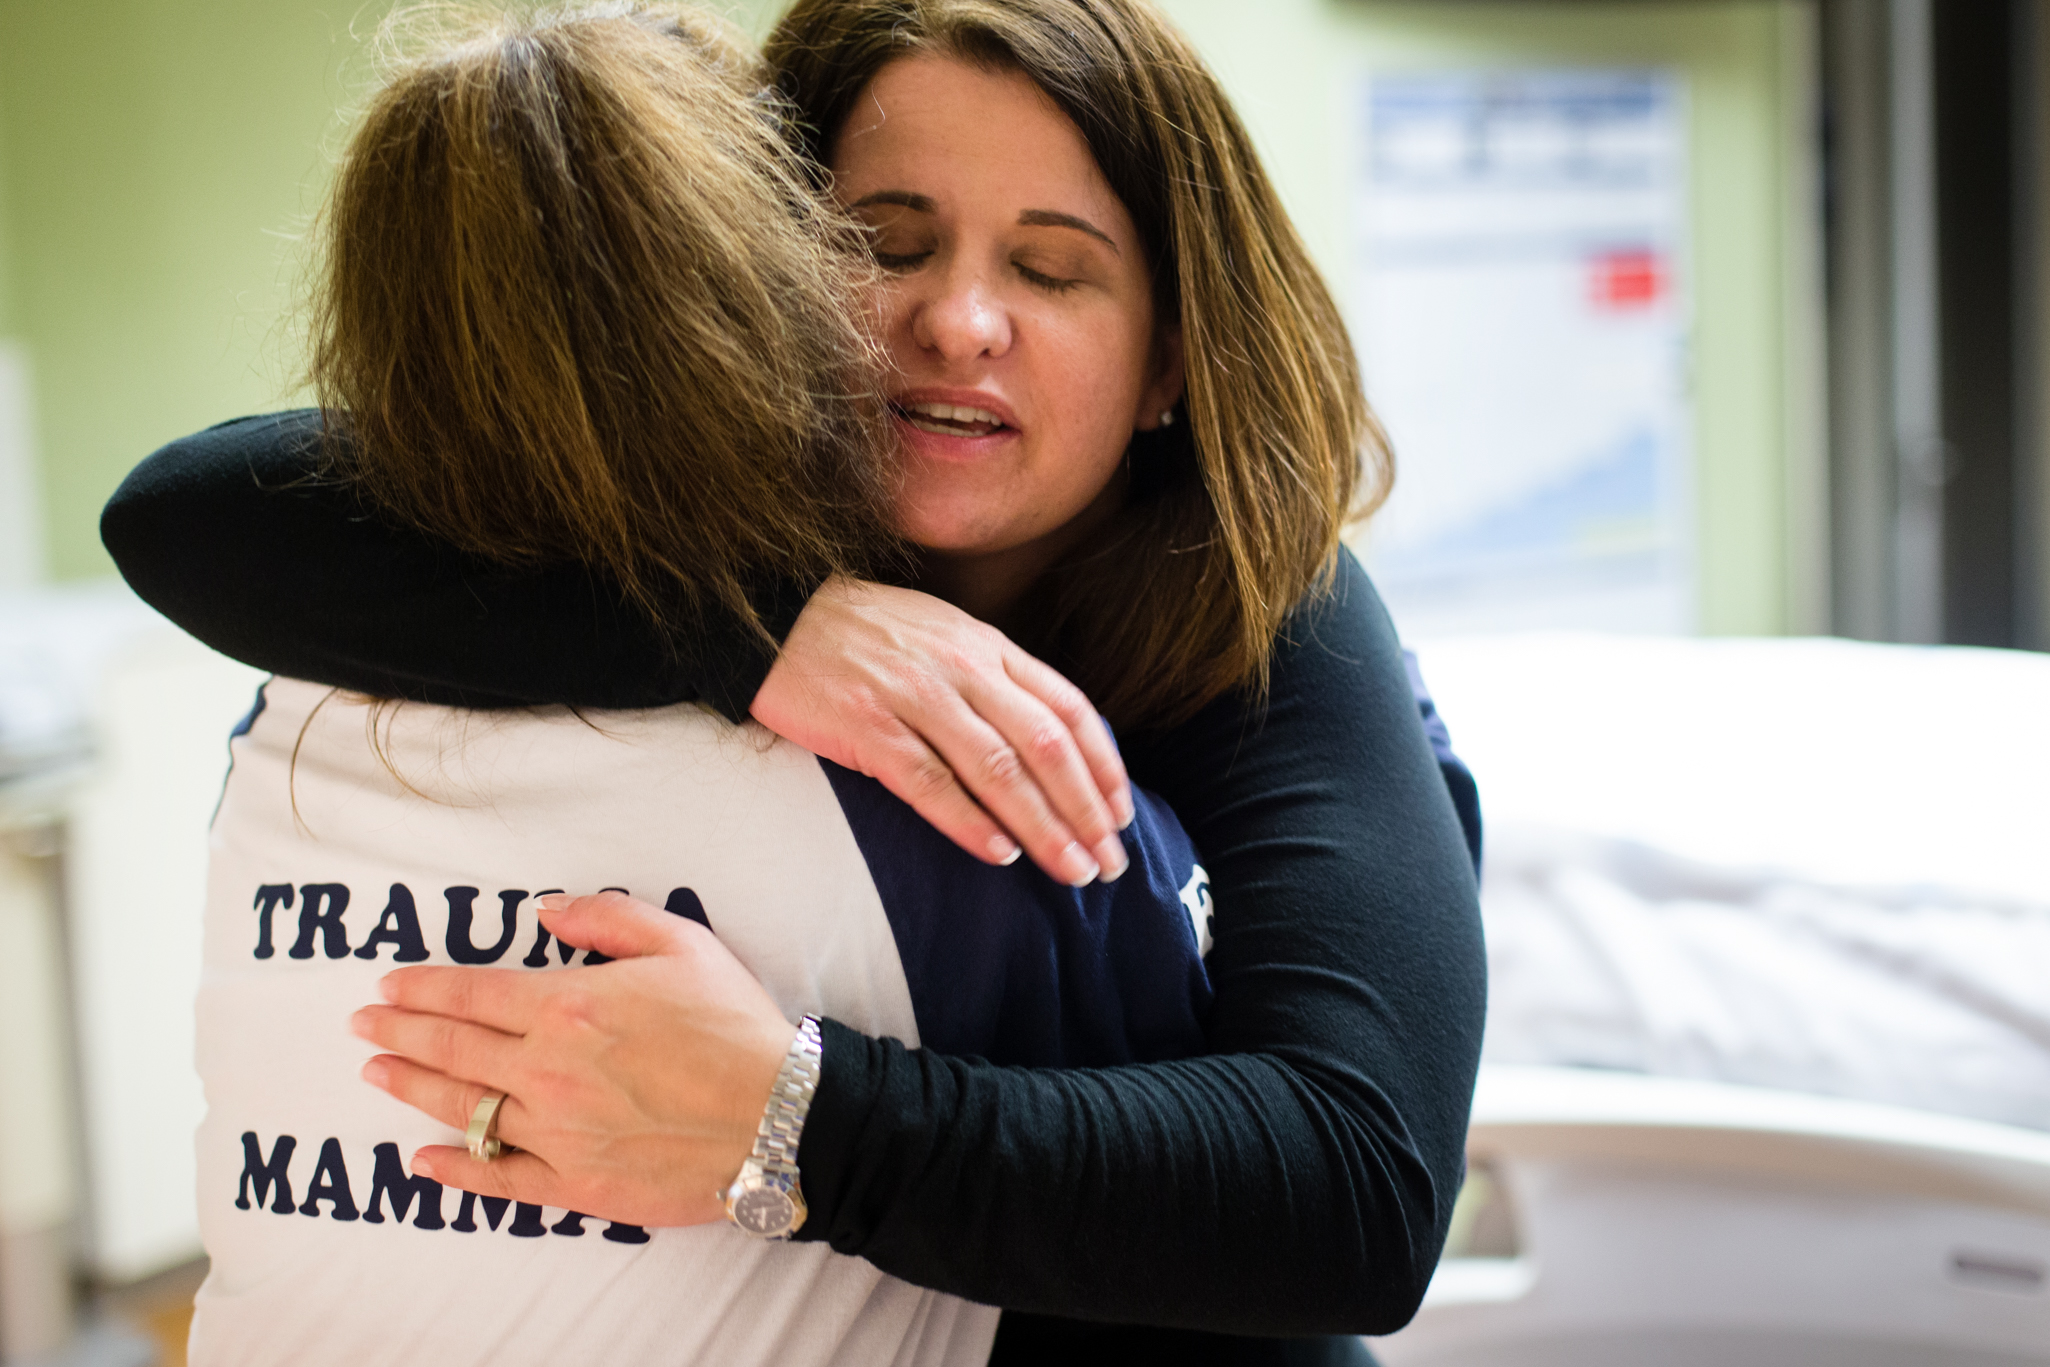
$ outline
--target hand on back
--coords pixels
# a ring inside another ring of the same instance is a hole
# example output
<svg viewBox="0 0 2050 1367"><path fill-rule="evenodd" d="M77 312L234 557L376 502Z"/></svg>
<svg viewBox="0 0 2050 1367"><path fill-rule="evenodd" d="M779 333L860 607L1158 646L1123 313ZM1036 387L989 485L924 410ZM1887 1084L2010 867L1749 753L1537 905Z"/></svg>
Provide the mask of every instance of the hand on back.
<svg viewBox="0 0 2050 1367"><path fill-rule="evenodd" d="M381 981L387 1005L365 1007L352 1020L354 1032L389 1052L367 1062L363 1077L401 1100L461 1131L486 1091L504 1092L495 1133L517 1150L483 1163L459 1147L431 1146L413 1156L413 1171L449 1186L648 1227L691 1225L725 1218L718 1194L732 1182L747 1154L795 1030L751 973L704 927L619 893L544 902L544 923L561 940L611 956L619 962L547 972L426 966L396 970Z"/></svg>

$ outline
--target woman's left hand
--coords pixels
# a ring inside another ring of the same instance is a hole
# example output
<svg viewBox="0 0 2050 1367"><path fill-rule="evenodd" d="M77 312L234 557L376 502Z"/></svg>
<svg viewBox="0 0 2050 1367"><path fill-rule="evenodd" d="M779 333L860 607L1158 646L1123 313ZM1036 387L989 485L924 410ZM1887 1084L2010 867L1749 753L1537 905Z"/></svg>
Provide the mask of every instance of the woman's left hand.
<svg viewBox="0 0 2050 1367"><path fill-rule="evenodd" d="M543 906L543 925L562 941L609 955L619 962L538 973L470 967L418 967L395 970L381 981L388 1005L364 1007L351 1021L355 1033L390 1052L365 1063L364 1079L460 1131L487 1090L506 1093L495 1133L518 1151L482 1163L460 1147L430 1146L413 1155L413 1172L461 1190L578 1211L590 1216L649 1227L695 1224L724 1218L721 1194L741 1169L795 1030L751 973L703 926L622 895L609 893Z"/></svg>

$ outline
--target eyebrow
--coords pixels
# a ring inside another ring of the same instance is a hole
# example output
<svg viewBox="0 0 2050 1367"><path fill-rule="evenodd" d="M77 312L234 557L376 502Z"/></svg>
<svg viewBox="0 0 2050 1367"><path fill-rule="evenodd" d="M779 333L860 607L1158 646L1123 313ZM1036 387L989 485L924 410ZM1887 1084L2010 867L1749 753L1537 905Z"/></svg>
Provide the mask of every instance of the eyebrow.
<svg viewBox="0 0 2050 1367"><path fill-rule="evenodd" d="M937 207L935 201L928 196L897 190L883 190L863 197L850 206L850 210L857 210L874 205L896 205L919 213L934 213Z"/></svg>
<svg viewBox="0 0 2050 1367"><path fill-rule="evenodd" d="M1062 227L1077 230L1096 238L1112 248L1113 252L1119 252L1116 242L1105 232L1084 218L1051 210L1025 210L1019 215L1018 222L1021 226L1039 226ZM919 213L934 213L937 209L936 202L929 196L898 190L883 190L866 195L852 204L850 211L877 205L894 205Z"/></svg>
<svg viewBox="0 0 2050 1367"><path fill-rule="evenodd" d="M1021 226L1042 226L1065 227L1081 231L1100 240L1111 247L1114 253L1118 253L1117 244L1109 235L1087 220L1073 215L1047 210L1027 210L1020 214L1018 221Z"/></svg>

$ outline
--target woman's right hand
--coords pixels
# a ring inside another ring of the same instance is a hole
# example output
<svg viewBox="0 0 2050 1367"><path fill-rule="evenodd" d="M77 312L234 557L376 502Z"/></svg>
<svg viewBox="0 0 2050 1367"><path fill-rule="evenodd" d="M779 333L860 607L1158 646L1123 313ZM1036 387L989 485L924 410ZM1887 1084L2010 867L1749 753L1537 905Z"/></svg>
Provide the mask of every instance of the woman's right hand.
<svg viewBox="0 0 2050 1367"><path fill-rule="evenodd" d="M1128 863L1118 833L1134 816L1129 780L1104 722L1081 690L995 629L935 597L914 591L837 578L818 590L799 617L751 707L751 715L768 729L827 759L875 778L966 851L989 863L1009 863L1022 850L1051 876L1072 886L1120 875Z"/></svg>

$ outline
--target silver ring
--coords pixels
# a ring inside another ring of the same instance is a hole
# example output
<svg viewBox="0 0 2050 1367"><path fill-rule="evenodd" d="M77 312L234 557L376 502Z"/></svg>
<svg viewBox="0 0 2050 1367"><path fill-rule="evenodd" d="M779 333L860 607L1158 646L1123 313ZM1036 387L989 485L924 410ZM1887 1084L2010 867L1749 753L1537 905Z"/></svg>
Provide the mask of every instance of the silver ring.
<svg viewBox="0 0 2050 1367"><path fill-rule="evenodd" d="M494 1133L500 1108L507 1097L503 1092L486 1091L472 1112L466 1136L468 1150L472 1157L481 1162L489 1162L500 1156L505 1147Z"/></svg>

